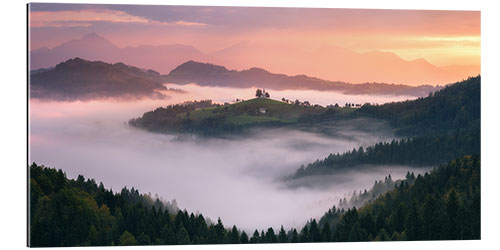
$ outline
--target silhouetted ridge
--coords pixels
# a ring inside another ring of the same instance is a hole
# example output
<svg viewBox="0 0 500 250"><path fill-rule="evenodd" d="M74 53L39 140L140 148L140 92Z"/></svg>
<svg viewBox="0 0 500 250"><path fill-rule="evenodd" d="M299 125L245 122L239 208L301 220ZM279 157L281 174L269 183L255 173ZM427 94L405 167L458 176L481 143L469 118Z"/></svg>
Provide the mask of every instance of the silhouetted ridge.
<svg viewBox="0 0 500 250"><path fill-rule="evenodd" d="M229 71L226 67L208 63L195 62L197 61L190 60L190 61L184 63L180 65L173 70L169 73L169 76L188 76L192 74L200 74L211 75L230 72Z"/></svg>
<svg viewBox="0 0 500 250"><path fill-rule="evenodd" d="M57 64L55 68L39 71L32 72L30 79L30 93L32 98L63 100L87 100L97 98L117 97L134 98L138 98L147 96L160 97L164 97L156 90L167 90L163 85L163 81L158 72L151 70L145 70L122 63L111 64L99 61L89 61L76 57L61 63Z"/></svg>
<svg viewBox="0 0 500 250"><path fill-rule="evenodd" d="M416 87L412 86L380 83L375 83L353 84L337 81L328 81L317 78L304 75L289 76L284 74L278 74L272 73L264 69L254 67L243 71L229 70L223 66L207 63L202 63L191 60L180 65L171 71L169 75L165 76L168 81L181 84L195 83L202 86L217 86L243 88L258 87L278 90L289 89L305 89L325 91L337 91L346 94L363 94L396 95L425 96L429 93L441 88L428 85L424 85Z"/></svg>

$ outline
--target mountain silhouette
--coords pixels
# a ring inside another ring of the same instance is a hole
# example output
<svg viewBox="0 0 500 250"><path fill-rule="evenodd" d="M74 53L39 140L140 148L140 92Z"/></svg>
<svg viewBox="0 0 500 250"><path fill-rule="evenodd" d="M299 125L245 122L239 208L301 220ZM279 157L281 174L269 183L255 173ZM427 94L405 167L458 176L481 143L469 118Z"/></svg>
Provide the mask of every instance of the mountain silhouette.
<svg viewBox="0 0 500 250"><path fill-rule="evenodd" d="M240 70L254 66L265 68L271 71L291 75L304 74L333 81L341 81L353 83L380 82L413 85L432 84L432 85L449 83L479 74L480 70L479 66L470 66L466 68L453 65L445 67L438 67L421 58L414 60L405 60L393 52L370 51L362 53L336 46L323 45L311 52L301 50L290 45L267 45L245 41L228 47L211 54L217 64L230 65L234 68Z"/></svg>
<svg viewBox="0 0 500 250"><path fill-rule="evenodd" d="M290 76L283 74L275 74L263 69L254 67L246 70L230 70L223 66L207 63L196 62L191 60L180 65L170 72L168 76L164 76L167 81L182 84L195 83L199 85L206 86L234 87L239 88L249 88L253 87L273 89L277 90L290 89L304 89L326 91L338 91L347 94L365 94L396 95L424 96L441 88L428 85L414 86L410 86L398 84L372 83L353 84L337 81L329 81L303 75Z"/></svg>
<svg viewBox="0 0 500 250"><path fill-rule="evenodd" d="M145 70L122 63L111 64L99 61L89 61L79 58L74 58L58 64L55 67L42 70L32 71L30 75L30 97L34 98L66 101L81 100L85 101L87 100L103 98L118 98L135 99L145 97L161 98L166 97L158 91L169 90L163 86L163 81L161 76L158 72L151 70Z"/></svg>
<svg viewBox="0 0 500 250"><path fill-rule="evenodd" d="M67 41L51 49L44 47L30 52L30 70L52 67L58 63L76 57L113 63L121 62L143 68L152 69L161 73L166 74L182 63L190 60L229 66L234 69L242 70L254 67L264 68L270 71L290 75L302 74L332 81L356 83L379 82L411 85L415 86L426 84L444 84L457 81L480 73L480 65L451 65L444 67L438 67L421 58L414 60L405 60L393 52L370 51L362 53L336 46L324 45L313 51L305 51L287 43L272 45L247 41L243 41L215 52L209 55L203 53L192 46L179 44L153 46L149 45L131 46L120 48L105 38L95 33L89 33L78 39Z"/></svg>
<svg viewBox="0 0 500 250"><path fill-rule="evenodd" d="M135 65L142 68L152 69L162 73L167 73L180 64L188 60L209 61L210 57L204 54L193 47L188 45L181 45L177 44L171 45L161 45L157 46L143 45L135 47L128 46L124 48L120 48L116 46L111 42L103 37L95 33L89 33L78 39L65 42L51 49L43 48L31 51L30 66L30 70L52 67L58 63L76 57L82 58L93 61L97 60L112 63L122 62L126 64Z"/></svg>

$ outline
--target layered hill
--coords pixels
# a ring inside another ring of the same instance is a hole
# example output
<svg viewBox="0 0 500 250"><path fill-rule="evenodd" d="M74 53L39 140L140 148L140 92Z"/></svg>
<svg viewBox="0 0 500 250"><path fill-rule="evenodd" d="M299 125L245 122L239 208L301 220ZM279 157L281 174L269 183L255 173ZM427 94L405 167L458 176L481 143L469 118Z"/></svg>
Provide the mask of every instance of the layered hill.
<svg viewBox="0 0 500 250"><path fill-rule="evenodd" d="M293 46L284 44L274 45L263 44L255 42L245 41L223 49L212 54L216 64L229 65L234 68L242 70L254 66L262 67L271 71L286 74L304 74L333 81L342 81L354 83L377 82L396 83L415 86L425 84L443 84L456 81L481 73L479 64L475 65L438 67L421 58L413 60L407 60L392 52L372 51L360 52L336 46L323 45L310 52Z"/></svg>
<svg viewBox="0 0 500 250"><path fill-rule="evenodd" d="M276 74L260 68L252 68L240 71L234 70L228 70L226 67L212 64L193 61L189 61L180 65L173 70L165 77L168 81L180 84L194 83L204 86L215 86L245 88L256 87L273 89L277 90L288 89L305 89L325 91L337 91L346 94L404 95L413 96L425 96L441 88L428 85L416 86L418 87L398 84L374 83L352 84L344 82L338 82L324 80L317 78L304 75L289 76L284 74Z"/></svg>
<svg viewBox="0 0 500 250"><path fill-rule="evenodd" d="M53 68L35 71L30 73L30 94L31 98L58 100L88 100L96 98L135 98L150 97L159 98L166 97L159 91L168 90L163 84L162 78L158 72L151 70L145 70L141 69L121 63L110 64L99 61L89 61L78 58L74 58L58 64Z"/></svg>
<svg viewBox="0 0 500 250"><path fill-rule="evenodd" d="M116 63L120 62L131 65L135 65L141 68L151 69L162 73L166 73L182 63L189 60L208 61L210 57L191 46L179 44L163 45L154 46L150 45L143 45L134 47L130 46L122 48L118 47L105 38L95 33L89 33L78 39L71 40L63 43L53 48L41 48L30 52L30 69L35 70L35 69L52 67L60 62L68 60L72 58L78 57L93 61L97 60L112 63Z"/></svg>
<svg viewBox="0 0 500 250"><path fill-rule="evenodd" d="M209 62L241 70L253 67L259 67L274 72L291 75L302 74L328 80L333 82L338 81L354 83L378 82L402 84L415 86L429 84L444 84L466 78L480 73L480 64L462 65L451 65L444 67L438 67L421 58L414 60L406 60L394 53L377 51L359 52L335 46L322 46L311 52L302 50L286 44L273 45L248 42L241 42L210 54L203 53L199 49L187 44L148 45L118 47L109 40L95 33L89 33L80 38L64 42L52 48L43 47L30 52L30 70L52 67L58 63L76 57L113 63L121 62L143 68L154 69L162 74L166 74L182 63L191 60L203 62Z"/></svg>

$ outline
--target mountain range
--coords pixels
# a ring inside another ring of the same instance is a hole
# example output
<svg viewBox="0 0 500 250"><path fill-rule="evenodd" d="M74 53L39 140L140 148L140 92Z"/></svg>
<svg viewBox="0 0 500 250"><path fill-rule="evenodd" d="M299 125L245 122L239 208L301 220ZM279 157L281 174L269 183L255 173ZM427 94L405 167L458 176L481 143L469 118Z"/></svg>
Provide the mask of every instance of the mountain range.
<svg viewBox="0 0 500 250"><path fill-rule="evenodd" d="M413 86L379 83L350 84L350 83L336 81L336 82L324 80L304 75L289 76L284 74L275 74L263 69L254 67L247 70L238 71L236 70L229 70L225 67L208 63L204 63L192 61L189 61L180 65L165 76L165 80L179 84L195 83L202 86L211 86L249 88L253 87L266 88L278 90L289 89L304 89L326 91L334 91L351 94L406 95L422 97L441 88L429 85Z"/></svg>
<svg viewBox="0 0 500 250"><path fill-rule="evenodd" d="M378 82L393 83L410 85L437 84L444 84L466 78L480 73L480 67L472 65L465 66L455 65L443 67L437 67L423 59L408 61L391 52L374 51L361 53L335 46L322 46L311 52L298 49L286 44L278 46L266 46L248 42L242 42L209 54L204 53L192 46L179 44L154 46L148 45L119 48L105 38L95 33L90 33L81 38L65 42L51 49L45 47L30 51L30 70L51 67L60 62L76 57L113 63L119 62L153 70L166 74L182 63L190 60L229 66L235 69L242 70L254 67L264 68L270 71L290 75L303 74L333 81L339 81L355 83Z"/></svg>
<svg viewBox="0 0 500 250"><path fill-rule="evenodd" d="M239 88L250 88L255 87L279 90L288 89L303 89L325 91L334 91L351 94L404 95L422 97L441 88L428 85L413 86L378 83L350 84L343 82L332 82L303 75L291 76L280 74L276 74L260 68L251 68L243 71L229 70L222 66L206 63L191 61L186 62L178 66L167 75L163 75L153 70L142 69L119 62L113 64L100 61L90 61L76 57L60 63L50 68L41 68L30 71L30 93L32 98L58 100L85 100L114 97L123 98L141 98L145 97L160 98L166 97L160 92L168 90L178 92L182 90L167 88L162 84L166 82L181 84L195 83L201 86L213 86Z"/></svg>
<svg viewBox="0 0 500 250"><path fill-rule="evenodd" d="M102 61L110 63L116 63L120 62L130 65L134 65L141 68L151 69L165 74L180 64L190 60L205 61L209 61L210 57L204 54L191 46L185 45L167 45L153 46L145 45L141 46L120 48L116 46L108 40L95 33L91 33L84 36L80 39L71 40L63 43L51 49L47 48L43 48L31 51L30 56L30 70L52 67L61 62L77 57L83 58L90 61Z"/></svg>

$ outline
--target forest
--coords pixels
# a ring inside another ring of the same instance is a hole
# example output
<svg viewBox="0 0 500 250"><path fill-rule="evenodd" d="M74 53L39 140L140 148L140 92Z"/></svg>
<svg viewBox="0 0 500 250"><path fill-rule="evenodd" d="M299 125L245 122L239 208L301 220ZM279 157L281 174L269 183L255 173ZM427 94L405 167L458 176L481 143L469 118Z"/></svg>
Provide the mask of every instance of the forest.
<svg viewBox="0 0 500 250"><path fill-rule="evenodd" d="M405 240L433 240L480 239L480 155L462 157L440 166L422 176L407 175L407 179L397 182L385 180L386 184L395 186L392 190L358 208L331 208L318 222L314 219L307 222L302 229L291 228L286 230L282 227L275 232L272 227L249 234L235 226L225 226L220 218L214 224L202 215L180 210L175 213L170 211L160 200L154 200L135 189L123 188L120 193L104 188L102 183L98 184L92 179L86 179L82 175L75 179L68 179L63 171L38 165L34 163L29 167L30 179L30 240L30 245L34 247L75 246L145 245L158 244L228 244L251 243L318 242Z"/></svg>
<svg viewBox="0 0 500 250"><path fill-rule="evenodd" d="M396 164L416 166L433 166L444 163L461 156L480 153L480 75L448 86L443 89L431 94L425 98L420 98L416 100L377 105L366 104L356 111L344 114L344 116L366 116L384 120L389 123L397 135L404 137L390 142L380 142L366 148L361 147L341 154L336 153L302 166L288 178L297 178L309 175L326 174L352 167L363 165L381 165ZM327 120L338 119L339 115L335 113L325 113L309 118L309 122L318 122Z"/></svg>
<svg viewBox="0 0 500 250"><path fill-rule="evenodd" d="M361 147L342 153L330 154L325 158L302 166L294 173L285 179L299 178L310 175L333 174L337 171L343 171L355 167L359 168L366 167L374 167L384 165L390 165L433 166L438 165L467 154L480 154L480 133L479 129L462 130L453 131L449 134L444 134L437 136L422 136L397 140L393 140L390 142L380 142L365 148Z"/></svg>
<svg viewBox="0 0 500 250"><path fill-rule="evenodd" d="M430 172L416 177L410 174L405 180L395 185L394 189L382 195L375 200L358 209L354 208L345 210L334 207L327 212L319 221L319 225L334 225L333 241L402 240L461 240L480 239L480 199L480 159L478 155L461 157L437 168ZM312 226L313 221L308 224Z"/></svg>
<svg viewBox="0 0 500 250"><path fill-rule="evenodd" d="M357 115L365 115L381 119L388 121L391 126L396 129L396 134L402 136L437 135L459 129L479 129L480 119L480 114L481 76L475 76L465 80L448 85L444 88L435 92L430 92L428 97L400 102L396 102L379 105L364 105L357 111Z"/></svg>

